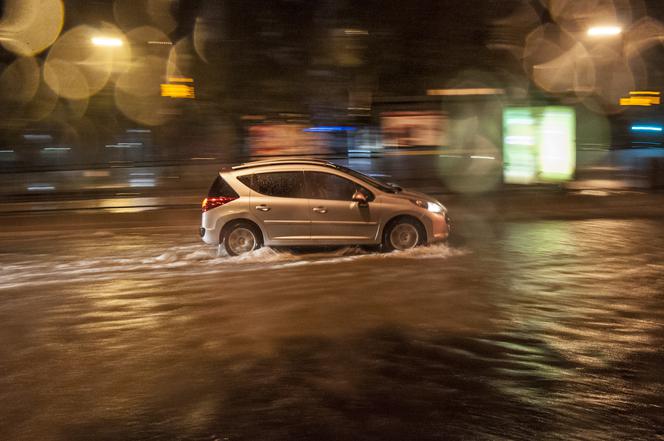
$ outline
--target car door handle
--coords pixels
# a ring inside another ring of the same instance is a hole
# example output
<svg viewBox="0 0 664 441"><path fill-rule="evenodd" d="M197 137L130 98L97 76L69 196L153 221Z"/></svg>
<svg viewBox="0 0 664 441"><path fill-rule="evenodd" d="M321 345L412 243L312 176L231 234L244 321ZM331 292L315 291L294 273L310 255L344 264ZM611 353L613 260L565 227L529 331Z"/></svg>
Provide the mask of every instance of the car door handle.
<svg viewBox="0 0 664 441"><path fill-rule="evenodd" d="M255 208L260 211L266 212L270 210L270 207L269 207L265 205L257 205Z"/></svg>
<svg viewBox="0 0 664 441"><path fill-rule="evenodd" d="M327 213L328 210L324 207L314 207L313 210L315 212L323 214Z"/></svg>

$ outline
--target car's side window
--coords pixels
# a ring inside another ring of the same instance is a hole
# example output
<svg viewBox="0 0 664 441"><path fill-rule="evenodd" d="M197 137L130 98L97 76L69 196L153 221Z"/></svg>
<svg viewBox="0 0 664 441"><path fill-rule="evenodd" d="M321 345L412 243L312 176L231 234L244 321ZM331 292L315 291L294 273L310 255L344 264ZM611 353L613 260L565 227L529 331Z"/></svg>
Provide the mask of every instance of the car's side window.
<svg viewBox="0 0 664 441"><path fill-rule="evenodd" d="M341 200L346 201L351 201L354 194L357 190L363 191L372 200L372 196L370 192L354 182L339 176L333 174L321 172L305 172L309 197L313 199Z"/></svg>
<svg viewBox="0 0 664 441"><path fill-rule="evenodd" d="M304 190L304 176L303 172L269 172L267 173L258 173L249 175L239 176L238 179L244 184L248 186L253 190L259 193L267 196L291 198L306 198Z"/></svg>

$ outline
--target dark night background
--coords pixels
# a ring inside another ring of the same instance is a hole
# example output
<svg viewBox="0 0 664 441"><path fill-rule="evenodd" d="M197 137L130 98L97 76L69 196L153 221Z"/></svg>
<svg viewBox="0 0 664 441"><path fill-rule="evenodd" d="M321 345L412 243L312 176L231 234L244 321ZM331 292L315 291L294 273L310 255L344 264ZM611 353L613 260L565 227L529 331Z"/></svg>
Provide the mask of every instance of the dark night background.
<svg viewBox="0 0 664 441"><path fill-rule="evenodd" d="M427 90L445 88L495 87L507 90L506 100L530 100L569 101L570 90L548 90L533 82L531 66L552 57L542 45L527 55L527 36L538 27L546 27L548 42L569 50L581 33L606 10L631 29L625 37L609 43L584 42L588 55L601 54L594 70L611 73L615 63L628 63L631 87L657 89L662 80L662 46L654 42L657 22L664 12L658 2L629 1L601 2L492 0L448 1L300 1L296 0L210 1L84 1L66 0L63 33L83 24L99 29L109 23L125 32L148 25L153 33L133 34L131 58L135 64L150 57L164 61L176 55L178 72L195 80L196 101L153 98L151 113L164 116L151 121L149 145L135 161L175 160L222 151L229 158L246 155L247 115L257 115L265 121L299 121L309 124L347 124L359 127L375 127L381 108L375 104L396 97L421 97L425 103ZM104 88L80 100L61 97L51 110L39 111L40 102L15 100L10 94L3 95L1 141L6 148L23 143L20 137L30 132L49 133L59 145L72 146L68 156L50 164L31 153L29 144L19 148L13 162L1 161L4 169L56 168L76 164L102 164L112 160L102 146L117 141L126 128L144 127L146 120L119 110L113 102L115 72ZM584 106L592 112L608 117L616 128L626 112L615 110L616 98L627 94L619 78L597 79L601 83L617 82L612 90L583 91ZM158 32L175 45L149 45L139 37ZM17 59L14 53L5 49L0 52L0 60L6 67ZM48 49L35 54L39 64L45 63ZM166 75L148 85L154 94ZM21 87L21 77L4 87ZM625 56L633 45L639 56Z"/></svg>

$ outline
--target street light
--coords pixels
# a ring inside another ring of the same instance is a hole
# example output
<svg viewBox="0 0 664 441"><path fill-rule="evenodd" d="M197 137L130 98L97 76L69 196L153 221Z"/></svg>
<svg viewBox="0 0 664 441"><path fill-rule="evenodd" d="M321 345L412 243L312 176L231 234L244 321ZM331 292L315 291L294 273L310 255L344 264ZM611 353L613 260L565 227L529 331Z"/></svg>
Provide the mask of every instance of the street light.
<svg viewBox="0 0 664 441"><path fill-rule="evenodd" d="M622 33L622 28L618 26L595 26L597 27L592 27L588 29L587 34L588 36L597 37L605 37L614 36L618 35Z"/></svg>
<svg viewBox="0 0 664 441"><path fill-rule="evenodd" d="M106 37L92 37L91 41L93 45L103 47L121 47L123 44L122 40L118 38Z"/></svg>

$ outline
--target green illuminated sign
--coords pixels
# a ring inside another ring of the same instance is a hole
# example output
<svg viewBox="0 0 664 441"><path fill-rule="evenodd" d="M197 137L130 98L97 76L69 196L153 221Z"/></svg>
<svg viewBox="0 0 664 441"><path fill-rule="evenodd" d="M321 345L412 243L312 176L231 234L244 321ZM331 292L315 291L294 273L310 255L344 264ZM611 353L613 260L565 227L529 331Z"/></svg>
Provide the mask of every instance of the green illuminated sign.
<svg viewBox="0 0 664 441"><path fill-rule="evenodd" d="M503 117L504 178L506 183L528 184L542 182L559 182L572 179L575 169L575 110L568 107L549 106L539 107L506 108Z"/></svg>

